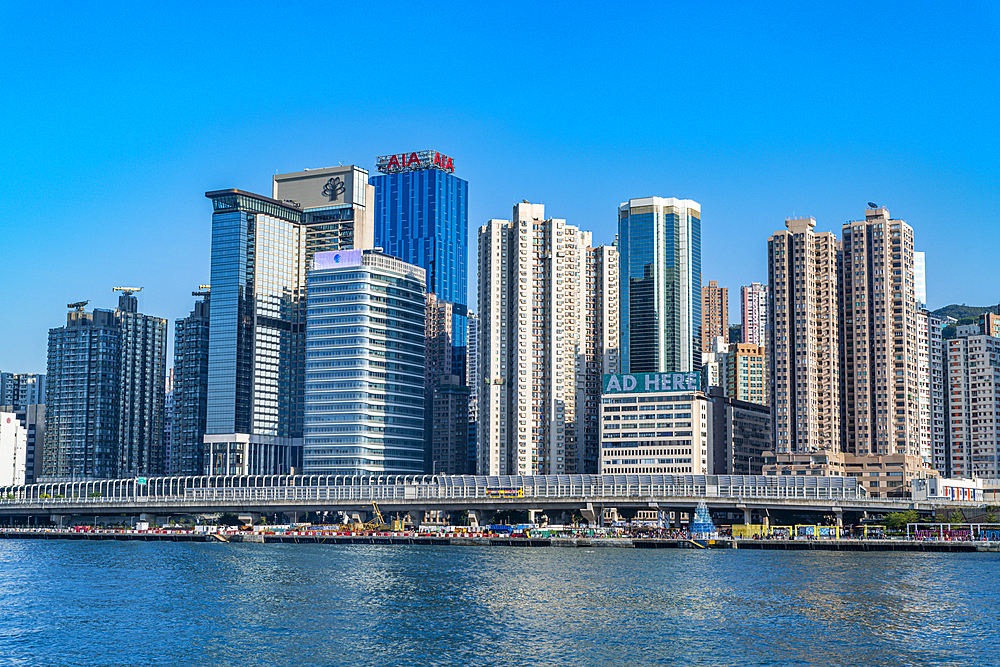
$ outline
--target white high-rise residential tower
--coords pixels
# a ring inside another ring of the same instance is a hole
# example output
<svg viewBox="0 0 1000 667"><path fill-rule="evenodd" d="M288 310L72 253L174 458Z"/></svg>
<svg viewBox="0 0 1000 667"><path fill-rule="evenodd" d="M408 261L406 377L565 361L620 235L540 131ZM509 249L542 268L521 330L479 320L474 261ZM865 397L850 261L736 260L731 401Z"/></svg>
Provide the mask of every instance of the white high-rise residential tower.
<svg viewBox="0 0 1000 667"><path fill-rule="evenodd" d="M559 219L547 219L542 204L518 203L514 208L513 221L489 220L479 231L479 350L480 386L479 390L478 473L486 475L596 473L599 460L598 422L602 374L618 372L618 252L612 247L591 248L591 235Z"/></svg>
<svg viewBox="0 0 1000 667"><path fill-rule="evenodd" d="M748 286L741 286L741 342L761 346L767 346L767 299L768 293L766 285L755 282Z"/></svg>

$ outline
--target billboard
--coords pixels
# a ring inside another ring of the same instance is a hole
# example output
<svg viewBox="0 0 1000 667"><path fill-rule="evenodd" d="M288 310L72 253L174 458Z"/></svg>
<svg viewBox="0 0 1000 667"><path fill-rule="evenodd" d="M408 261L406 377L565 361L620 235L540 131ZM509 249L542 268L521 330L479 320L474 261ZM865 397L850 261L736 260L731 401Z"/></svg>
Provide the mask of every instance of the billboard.
<svg viewBox="0 0 1000 667"><path fill-rule="evenodd" d="M356 267L362 265L363 250L359 249L353 249L351 250L345 250L318 252L314 255L313 269L318 270L345 267Z"/></svg>
<svg viewBox="0 0 1000 667"><path fill-rule="evenodd" d="M683 392L700 391L701 373L689 372L687 373L643 373L621 374L604 374L602 386L604 394Z"/></svg>
<svg viewBox="0 0 1000 667"><path fill-rule="evenodd" d="M454 173L453 159L441 153L431 150L417 152L405 153L376 157L376 168L383 173L389 174L427 169L439 169L448 173Z"/></svg>

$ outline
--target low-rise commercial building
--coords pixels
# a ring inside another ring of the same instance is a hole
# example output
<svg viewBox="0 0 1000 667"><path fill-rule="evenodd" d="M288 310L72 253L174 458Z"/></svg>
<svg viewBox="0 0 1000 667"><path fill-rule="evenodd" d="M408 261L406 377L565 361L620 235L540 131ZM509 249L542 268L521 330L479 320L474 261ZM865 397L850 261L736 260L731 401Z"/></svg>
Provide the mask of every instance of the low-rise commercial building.
<svg viewBox="0 0 1000 667"><path fill-rule="evenodd" d="M771 409L767 406L726 396L720 387L710 387L707 392L710 403L709 436L712 449L713 475L762 475L764 452L772 449L771 430Z"/></svg>
<svg viewBox="0 0 1000 667"><path fill-rule="evenodd" d="M0 485L4 486L25 485L27 431L22 425L16 414L12 412L0 412Z"/></svg>
<svg viewBox="0 0 1000 667"><path fill-rule="evenodd" d="M709 437L709 402L699 387L700 372L685 373L604 374L601 407L601 442L600 469L602 474L710 474L712 470L712 453Z"/></svg>

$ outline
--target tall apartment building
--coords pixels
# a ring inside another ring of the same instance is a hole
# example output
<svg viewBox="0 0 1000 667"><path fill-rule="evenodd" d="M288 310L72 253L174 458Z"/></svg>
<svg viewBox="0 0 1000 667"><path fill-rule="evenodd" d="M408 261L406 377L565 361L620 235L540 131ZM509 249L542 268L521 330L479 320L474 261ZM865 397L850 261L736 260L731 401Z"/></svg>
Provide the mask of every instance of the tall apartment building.
<svg viewBox="0 0 1000 667"><path fill-rule="evenodd" d="M586 249L586 281L584 286L585 310L581 317L583 329L581 335L585 341L583 362L586 366L585 387L578 381L576 403L583 406L583 439L567 440L567 473L597 473L600 463L600 416L603 373L616 373L620 366L619 284L620 270L617 250L612 245Z"/></svg>
<svg viewBox="0 0 1000 667"><path fill-rule="evenodd" d="M930 344L928 318L928 312L920 306L914 314L915 326L916 372L918 424L918 447L921 458L925 465L931 466L933 462L933 448L931 438L931 395Z"/></svg>
<svg viewBox="0 0 1000 667"><path fill-rule="evenodd" d="M174 407L170 471L172 475L193 476L206 474L207 463L204 451L204 439L206 432L209 378L210 294L208 286L202 286L193 296L200 297L188 317L176 320L174 332L174 388L173 393Z"/></svg>
<svg viewBox="0 0 1000 667"><path fill-rule="evenodd" d="M425 382L425 271L374 249L316 253L308 279L307 344L307 369L305 385L304 473L320 475L413 475L425 471L424 427Z"/></svg>
<svg viewBox="0 0 1000 667"><path fill-rule="evenodd" d="M163 425L166 357L166 320L138 313L136 297L127 294L120 297L118 308L113 311L96 309L91 313L83 312L82 306L69 312L66 326L49 330L46 419L43 476L48 479L125 477L164 474Z"/></svg>
<svg viewBox="0 0 1000 667"><path fill-rule="evenodd" d="M952 477L1000 479L1000 337L982 334L947 340L947 362L950 444L948 472Z"/></svg>
<svg viewBox="0 0 1000 667"><path fill-rule="evenodd" d="M767 335L768 315L768 294L767 285L753 282L750 286L741 286L741 338L740 342L766 347L768 343Z"/></svg>
<svg viewBox="0 0 1000 667"><path fill-rule="evenodd" d="M613 248L591 248L591 235L559 219L546 218L542 204L518 203L514 208L513 221L491 220L479 229L479 269L480 365L482 380L479 395L478 467L480 474L552 474L597 472L599 434L587 431L598 422L602 374L617 371L618 357L616 324L618 316L617 254Z"/></svg>
<svg viewBox="0 0 1000 667"><path fill-rule="evenodd" d="M914 283L913 230L904 221L891 219L886 208L869 208L864 220L844 223L841 269L840 350L843 382L842 405L842 434L844 450L858 456L899 454L921 460L931 452L921 450L918 366L918 327Z"/></svg>
<svg viewBox="0 0 1000 667"><path fill-rule="evenodd" d="M728 344L729 329L728 306L728 287L719 288L716 281L710 281L708 286L701 287L702 316L701 333L701 349L704 354L712 350L713 340L718 337L723 337Z"/></svg>
<svg viewBox="0 0 1000 667"><path fill-rule="evenodd" d="M830 459L838 459L840 450L840 364L838 349L837 267L838 241L832 232L814 232L815 218L786 219L787 230L775 232L768 240L769 272L769 320L768 351L771 365L769 393L774 411L773 429L776 451L779 456L820 451L827 452Z"/></svg>
<svg viewBox="0 0 1000 667"><path fill-rule="evenodd" d="M700 204L692 200L680 200L672 198L649 197L631 200L620 205L618 245L620 273L620 289L621 369L623 373L650 372L700 372L702 343L701 290L701 221Z"/></svg>
<svg viewBox="0 0 1000 667"><path fill-rule="evenodd" d="M949 460L947 454L947 415L946 410L947 382L945 359L945 347L943 337L944 319L929 313L927 315L929 363L931 447L933 468L938 471L941 476L950 477Z"/></svg>
<svg viewBox="0 0 1000 667"><path fill-rule="evenodd" d="M127 293L119 297L119 306L115 313L120 330L122 350L121 359L119 403L119 425L118 476L161 475L165 472L164 461L165 453L163 440L166 363L167 320L137 313L137 298Z"/></svg>
<svg viewBox="0 0 1000 667"><path fill-rule="evenodd" d="M45 392L46 376L42 374L18 373L10 373L2 372L0 376L0 405L11 406L15 409L22 409L29 405L45 404Z"/></svg>
<svg viewBox="0 0 1000 667"><path fill-rule="evenodd" d="M471 474L477 474L478 460L476 452L479 414L478 405L478 400L481 389L481 385L479 369L479 319L477 314L470 313L468 319L468 350L466 366L466 383L470 390L468 423L469 427L468 446L468 461L467 468Z"/></svg>
<svg viewBox="0 0 1000 667"><path fill-rule="evenodd" d="M767 387L768 383L765 347L742 343L733 343L729 347L726 359L726 379L725 383L726 391L725 395L737 400L764 405L768 405Z"/></svg>
<svg viewBox="0 0 1000 667"><path fill-rule="evenodd" d="M273 198L233 189L205 193L213 205L212 262L212 304L209 331L208 389L205 444L207 474L287 474L301 464L305 369L306 271L314 253L372 246L374 233L371 212L372 189L367 183L368 171L350 165L273 176Z"/></svg>
<svg viewBox="0 0 1000 667"><path fill-rule="evenodd" d="M468 387L463 384L461 376L453 373L454 353L453 349L455 320L453 303L443 300L433 293L427 293L425 319L426 323L425 410L425 428L424 433L427 468L433 473L456 475L470 474L468 459L468 421L470 394Z"/></svg>
<svg viewBox="0 0 1000 667"><path fill-rule="evenodd" d="M174 465L173 459L175 455L174 448L173 432L174 416L174 377L172 366L167 372L164 389L163 426L163 446L164 454L163 469L165 474L171 475Z"/></svg>

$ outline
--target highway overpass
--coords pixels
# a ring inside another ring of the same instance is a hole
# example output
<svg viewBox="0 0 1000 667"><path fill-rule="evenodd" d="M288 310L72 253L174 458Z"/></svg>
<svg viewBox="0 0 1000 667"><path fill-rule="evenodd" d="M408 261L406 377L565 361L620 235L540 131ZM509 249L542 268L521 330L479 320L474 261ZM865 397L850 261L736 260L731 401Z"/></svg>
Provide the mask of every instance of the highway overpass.
<svg viewBox="0 0 1000 667"><path fill-rule="evenodd" d="M231 512L256 514L322 512L341 513L349 516L370 511L373 501L386 513L406 513L418 519L427 511L468 511L479 521L494 511L513 510L579 512L592 523L602 516L601 509L691 512L701 501L714 511L743 512L745 519L783 510L841 517L846 513L882 513L913 509L926 514L942 508L977 507L979 503L869 498L854 478L803 476L718 476L648 475L458 476L239 476L164 477L43 483L16 487L0 487L0 517L145 515L168 516Z"/></svg>

